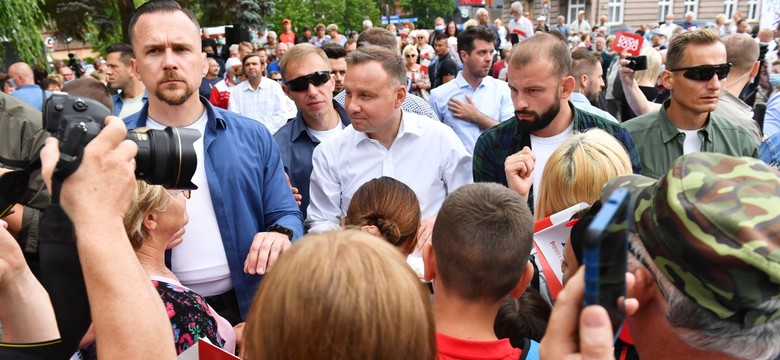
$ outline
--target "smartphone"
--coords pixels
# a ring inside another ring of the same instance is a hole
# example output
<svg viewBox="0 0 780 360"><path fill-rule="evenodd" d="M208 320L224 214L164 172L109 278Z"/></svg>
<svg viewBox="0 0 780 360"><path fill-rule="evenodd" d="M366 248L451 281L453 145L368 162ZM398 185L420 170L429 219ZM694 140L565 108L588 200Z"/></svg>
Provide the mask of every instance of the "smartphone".
<svg viewBox="0 0 780 360"><path fill-rule="evenodd" d="M627 262L627 253L629 221L628 211L629 199L628 192L624 189L616 189L602 205L600 209L586 230L583 245L583 262L585 266L585 287L584 306L596 304L603 306L609 314L615 337L619 334L625 317L625 313L623 304L625 297L625 277Z"/></svg>

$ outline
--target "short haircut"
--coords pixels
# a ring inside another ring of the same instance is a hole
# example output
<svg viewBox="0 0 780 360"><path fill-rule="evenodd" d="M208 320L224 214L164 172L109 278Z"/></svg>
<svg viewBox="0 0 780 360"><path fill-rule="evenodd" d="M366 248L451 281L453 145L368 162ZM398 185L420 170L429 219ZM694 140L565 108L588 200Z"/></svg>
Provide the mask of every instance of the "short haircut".
<svg viewBox="0 0 780 360"><path fill-rule="evenodd" d="M475 40L482 40L492 44L495 42L496 38L494 32L485 26L480 25L478 26L474 26L460 32L457 37L457 46L458 52L463 51L470 55L475 48Z"/></svg>
<svg viewBox="0 0 780 360"><path fill-rule="evenodd" d="M192 13L192 12L181 7L178 2L171 0L159 0L155 1L150 1L143 4L136 9L131 17L128 27L128 35L131 45L134 37L134 28L138 20L141 16L146 14L167 13L181 12L187 16L192 22L195 25L196 29L200 29L199 23Z"/></svg>
<svg viewBox="0 0 780 360"><path fill-rule="evenodd" d="M566 36L562 32L553 29L553 30L548 31L547 34L555 37L562 41L562 42L567 43L568 40Z"/></svg>
<svg viewBox="0 0 780 360"><path fill-rule="evenodd" d="M305 26L302 28L302 32L308 31L312 31L312 28L309 26Z"/></svg>
<svg viewBox="0 0 780 360"><path fill-rule="evenodd" d="M339 30L338 26L334 23L332 23L327 26L327 30L328 32L333 31L337 31Z"/></svg>
<svg viewBox="0 0 780 360"><path fill-rule="evenodd" d="M516 1L512 2L510 7L511 9L511 11L517 12L522 14L523 10L523 4L519 1Z"/></svg>
<svg viewBox="0 0 780 360"><path fill-rule="evenodd" d="M253 47L251 43L247 41L243 41L238 44L239 46L239 51L241 47L242 48L247 49L250 51L252 51Z"/></svg>
<svg viewBox="0 0 780 360"><path fill-rule="evenodd" d="M357 45L357 41L354 39L351 38L346 41L344 46L350 45L354 44ZM356 34L354 31L352 34Z"/></svg>
<svg viewBox="0 0 780 360"><path fill-rule="evenodd" d="M433 250L435 254L437 279L448 291L466 301L475 302L498 302L517 285L524 271L532 247L533 221L530 209L524 200L512 190L495 183L477 183L463 186L450 194L445 200L437 216L432 235Z"/></svg>
<svg viewBox="0 0 780 360"><path fill-rule="evenodd" d="M670 70L677 69L683 62L685 50L689 45L709 45L720 41L719 33L714 29L700 29L702 30L687 31L673 37L670 42L667 52L666 63L666 69Z"/></svg>
<svg viewBox="0 0 780 360"><path fill-rule="evenodd" d="M323 30L327 29L326 28L324 24L323 24L320 23L315 26L316 31Z"/></svg>
<svg viewBox="0 0 780 360"><path fill-rule="evenodd" d="M322 59L329 72L330 70L330 63L326 54L323 50L312 44L308 43L300 43L290 48L281 59L278 64L280 68L282 76L284 80L289 80L286 74L287 69L290 65L297 66L301 66L300 62L310 54L316 54Z"/></svg>
<svg viewBox="0 0 780 360"><path fill-rule="evenodd" d="M387 74L391 81L397 85L401 85L405 86L407 81L406 68L402 58L398 55L396 51L384 47L368 44L359 47L353 52L348 55L346 59L348 66L368 63L374 61L379 63Z"/></svg>
<svg viewBox="0 0 780 360"><path fill-rule="evenodd" d="M256 53L253 52L244 56L241 60L242 68L244 67L247 60L253 57L257 57L260 58L260 56Z"/></svg>
<svg viewBox="0 0 780 360"><path fill-rule="evenodd" d="M736 33L724 37L722 40L726 48L727 56L727 62L732 63L734 68L742 73L750 71L755 63L758 59L760 50L758 44L750 35L742 33Z"/></svg>
<svg viewBox="0 0 780 360"><path fill-rule="evenodd" d="M513 49L510 59L510 67L523 68L537 62L551 62L560 77L570 76L572 72L572 59L570 51L566 43L562 42L559 38L545 33L539 33L525 40Z"/></svg>
<svg viewBox="0 0 780 360"><path fill-rule="evenodd" d="M89 98L97 101L106 107L109 111L113 112L113 100L109 90L103 83L96 79L91 77L81 77L83 78L76 79L63 86L61 91L74 95Z"/></svg>
<svg viewBox="0 0 780 360"><path fill-rule="evenodd" d="M351 199L346 213L345 224L349 226L376 226L384 239L396 247L401 249L405 255L412 253L417 244L419 227L421 222L421 212L418 200L413 190L403 183L390 177L383 176L369 181L360 186Z"/></svg>
<svg viewBox="0 0 780 360"><path fill-rule="evenodd" d="M107 47L106 54L116 53L116 52L120 53L120 58L124 65L130 67L130 59L134 58L134 53L131 44L114 44Z"/></svg>
<svg viewBox="0 0 780 360"><path fill-rule="evenodd" d="M409 45L405 46L402 52L402 56L403 54L404 56L409 53L414 53L415 55L419 55L419 50L418 52L417 46L413 45Z"/></svg>
<svg viewBox="0 0 780 360"><path fill-rule="evenodd" d="M257 292L247 318L245 333L247 359L376 359L380 360L401 359L435 360L437 354L435 326L428 292L398 250L388 243L361 231L349 230L307 235L287 250L265 277Z"/></svg>
<svg viewBox="0 0 780 360"><path fill-rule="evenodd" d="M551 154L543 170L535 216L537 221L581 202L591 204L599 199L602 187L610 179L619 175L632 174L632 166L628 153L620 142L608 133L600 129L594 129L581 133L577 133L573 135L562 144Z"/></svg>
<svg viewBox="0 0 780 360"><path fill-rule="evenodd" d="M132 246L136 250L140 248L146 238L150 236L148 230L143 226L143 222L147 215L154 211L164 211L168 202L171 197L166 194L166 189L159 185L151 185L139 179L136 183L132 196L130 205L123 218L124 227Z"/></svg>
<svg viewBox="0 0 780 360"><path fill-rule="evenodd" d="M434 36L434 43L438 41L445 40L446 42L449 38L449 36L446 32L442 32L437 34Z"/></svg>
<svg viewBox="0 0 780 360"><path fill-rule="evenodd" d="M594 52L582 47L578 47L571 53L572 61L572 75L575 79L575 81L579 82L582 75L587 75L591 78L596 66L601 66L601 56L598 52Z"/></svg>
<svg viewBox="0 0 780 360"><path fill-rule="evenodd" d="M322 45L321 49L323 50L326 55L328 59L338 59L346 57L347 55L345 48L338 44L334 43L329 43L331 44L326 44Z"/></svg>
<svg viewBox="0 0 780 360"><path fill-rule="evenodd" d="M371 45L380 46L397 52L398 47L395 35L388 30L376 27L374 27L364 31L359 35L357 43L357 49L364 45Z"/></svg>

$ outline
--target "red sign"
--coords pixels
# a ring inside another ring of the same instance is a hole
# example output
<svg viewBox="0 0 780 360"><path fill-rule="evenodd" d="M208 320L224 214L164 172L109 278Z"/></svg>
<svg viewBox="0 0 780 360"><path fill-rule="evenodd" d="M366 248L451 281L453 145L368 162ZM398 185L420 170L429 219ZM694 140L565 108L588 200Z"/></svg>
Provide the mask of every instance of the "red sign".
<svg viewBox="0 0 780 360"><path fill-rule="evenodd" d="M461 6L469 6L467 5L476 6L485 5L485 0L460 0Z"/></svg>
<svg viewBox="0 0 780 360"><path fill-rule="evenodd" d="M643 37L639 35L622 32L618 32L614 41L612 45L612 50L618 53L626 52L634 56L639 56L642 46L644 39Z"/></svg>

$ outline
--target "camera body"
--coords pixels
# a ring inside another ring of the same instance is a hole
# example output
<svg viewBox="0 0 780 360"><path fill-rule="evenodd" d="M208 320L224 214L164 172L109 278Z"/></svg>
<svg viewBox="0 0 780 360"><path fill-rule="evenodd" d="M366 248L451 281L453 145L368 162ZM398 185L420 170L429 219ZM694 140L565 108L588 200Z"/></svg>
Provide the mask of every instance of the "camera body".
<svg viewBox="0 0 780 360"><path fill-rule="evenodd" d="M163 130L139 129L129 132L126 138L137 144L139 150L136 156L136 178L151 184L160 185L172 189L198 189L191 181L197 165L197 159L193 144L201 136L197 130L169 127ZM64 179L77 169L83 156L85 146L98 135L105 125L105 118L113 113L96 100L60 92L56 92L44 103L43 120L44 128L60 141L60 159L57 165L56 174Z"/></svg>
<svg viewBox="0 0 780 360"><path fill-rule="evenodd" d="M627 65L627 67L635 71L647 70L647 57L643 55L642 56L630 57L625 58L630 62Z"/></svg>

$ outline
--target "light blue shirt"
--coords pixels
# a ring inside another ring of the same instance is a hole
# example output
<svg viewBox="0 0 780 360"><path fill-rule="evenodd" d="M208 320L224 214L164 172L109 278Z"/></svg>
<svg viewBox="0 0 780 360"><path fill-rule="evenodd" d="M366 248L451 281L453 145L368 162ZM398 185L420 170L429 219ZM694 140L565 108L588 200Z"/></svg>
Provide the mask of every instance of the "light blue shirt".
<svg viewBox="0 0 780 360"><path fill-rule="evenodd" d="M44 94L47 99L51 96L51 92L47 91L44 92L39 86L34 84L29 84L27 85L19 86L14 93L10 94L14 97L21 99L35 108L40 111L43 111L44 98Z"/></svg>
<svg viewBox="0 0 780 360"><path fill-rule="evenodd" d="M615 123L620 123L617 119L609 113L603 110L592 105L588 99L583 94L576 92L572 92L570 98L571 103L578 109L601 117Z"/></svg>
<svg viewBox="0 0 780 360"><path fill-rule="evenodd" d="M512 118L514 114L514 109L509 88L507 83L488 76L483 79L477 89L473 90L460 71L455 79L432 90L429 99L429 103L443 123L451 127L462 141L467 151L472 154L477 140L484 130L480 129L477 125L472 122L455 118L448 108L449 99L455 99L467 104L466 95L470 97L479 111L483 114L499 122Z"/></svg>
<svg viewBox="0 0 780 360"><path fill-rule="evenodd" d="M763 131L766 138L772 137L775 133L780 133L780 94L773 94L767 103L765 116L764 118Z"/></svg>

